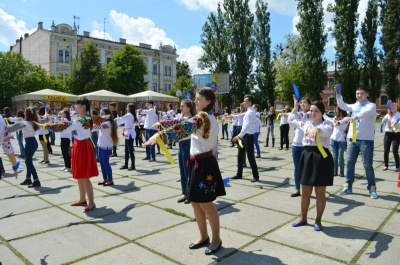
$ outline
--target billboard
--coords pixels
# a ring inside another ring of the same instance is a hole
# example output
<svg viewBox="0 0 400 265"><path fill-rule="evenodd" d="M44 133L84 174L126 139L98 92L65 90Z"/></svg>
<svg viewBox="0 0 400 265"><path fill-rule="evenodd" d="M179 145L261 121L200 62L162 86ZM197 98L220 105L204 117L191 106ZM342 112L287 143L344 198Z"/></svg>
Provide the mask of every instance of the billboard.
<svg viewBox="0 0 400 265"><path fill-rule="evenodd" d="M215 74L204 74L194 75L194 86L195 88L210 87L210 88L214 89L216 94L229 93L229 73L217 73Z"/></svg>

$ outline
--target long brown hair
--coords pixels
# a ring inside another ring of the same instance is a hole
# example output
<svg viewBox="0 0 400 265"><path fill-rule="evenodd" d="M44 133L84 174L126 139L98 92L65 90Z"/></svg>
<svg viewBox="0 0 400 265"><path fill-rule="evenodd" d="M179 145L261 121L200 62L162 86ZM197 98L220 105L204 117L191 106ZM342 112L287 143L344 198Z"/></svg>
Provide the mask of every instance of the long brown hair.
<svg viewBox="0 0 400 265"><path fill-rule="evenodd" d="M113 144L116 145L118 144L118 139L117 126L113 116L110 110L111 109L105 108L101 110L101 113L105 113L104 114L109 116L110 117L106 120L109 121L110 121L111 127L111 137L113 141Z"/></svg>
<svg viewBox="0 0 400 265"><path fill-rule="evenodd" d="M27 121L31 122L32 126L35 131L39 130L39 126L35 123L39 123L38 116L36 113L35 109L31 107L29 107L25 109L25 121Z"/></svg>
<svg viewBox="0 0 400 265"><path fill-rule="evenodd" d="M190 113L192 117L195 116L196 113L195 106L191 100L185 99L181 101L181 104L183 104L190 109Z"/></svg>

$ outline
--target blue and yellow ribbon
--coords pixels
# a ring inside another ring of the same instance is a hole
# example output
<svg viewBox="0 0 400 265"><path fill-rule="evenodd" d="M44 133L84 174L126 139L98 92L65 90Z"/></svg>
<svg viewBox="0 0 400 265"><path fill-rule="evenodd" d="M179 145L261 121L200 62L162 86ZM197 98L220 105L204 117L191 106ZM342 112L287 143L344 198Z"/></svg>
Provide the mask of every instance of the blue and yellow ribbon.
<svg viewBox="0 0 400 265"><path fill-rule="evenodd" d="M328 156L321 142L320 137L319 131L317 129L316 133L316 137L315 135L317 147L324 159L325 158Z"/></svg>
<svg viewBox="0 0 400 265"><path fill-rule="evenodd" d="M282 115L280 114L282 113L279 113L276 118L277 121L280 117Z"/></svg>
<svg viewBox="0 0 400 265"><path fill-rule="evenodd" d="M169 164L175 164L175 161L168 150L166 146L161 138L159 134L156 134L156 141L167 160L171 163Z"/></svg>
<svg viewBox="0 0 400 265"><path fill-rule="evenodd" d="M356 123L355 119L352 123L352 142L356 142L356 133L357 135L356 127Z"/></svg>

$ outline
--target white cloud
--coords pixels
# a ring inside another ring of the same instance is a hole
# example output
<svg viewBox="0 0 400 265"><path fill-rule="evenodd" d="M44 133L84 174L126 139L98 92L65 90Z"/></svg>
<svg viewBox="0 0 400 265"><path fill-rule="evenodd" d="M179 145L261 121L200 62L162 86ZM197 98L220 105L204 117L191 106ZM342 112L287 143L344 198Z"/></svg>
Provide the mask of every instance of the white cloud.
<svg viewBox="0 0 400 265"><path fill-rule="evenodd" d="M110 40L111 41L115 41L111 36L110 34L106 32L104 35L104 31L101 31L97 29L94 29L92 32L92 37L100 39Z"/></svg>
<svg viewBox="0 0 400 265"><path fill-rule="evenodd" d="M24 21L20 20L17 21L15 17L7 13L2 9L0 7L0 25L2 25L0 28L0 43L1 43L7 47L15 44L15 40L26 33L32 33L32 32L37 29L28 30Z"/></svg>
<svg viewBox="0 0 400 265"><path fill-rule="evenodd" d="M218 3L218 2L222 2L219 0L177 0L177 2L184 6L189 10L193 11L196 10L203 9L211 11L215 11L217 9Z"/></svg>
<svg viewBox="0 0 400 265"><path fill-rule="evenodd" d="M197 74L201 72L205 73L209 73L209 69L200 70L197 65L198 60L203 54L203 49L199 46L192 46L188 48L179 49L178 48L177 53L179 56L179 61L187 61L191 70L192 70L192 74Z"/></svg>
<svg viewBox="0 0 400 265"><path fill-rule="evenodd" d="M117 30L122 33L122 37L126 38L128 43L137 45L140 43L144 43L152 45L152 48L157 49L161 43L164 45L169 45L174 46L175 44L173 40L167 37L165 31L157 27L153 21L147 18L138 17L137 19L129 16L123 13L119 13L113 9L110 13L111 24L115 26Z"/></svg>

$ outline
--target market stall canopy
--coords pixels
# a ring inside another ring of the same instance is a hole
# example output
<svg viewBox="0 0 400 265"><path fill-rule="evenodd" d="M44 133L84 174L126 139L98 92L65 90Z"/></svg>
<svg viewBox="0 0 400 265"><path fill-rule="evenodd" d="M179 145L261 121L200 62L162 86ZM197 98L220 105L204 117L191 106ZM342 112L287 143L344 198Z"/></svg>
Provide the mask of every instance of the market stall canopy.
<svg viewBox="0 0 400 265"><path fill-rule="evenodd" d="M130 95L128 97L135 100L136 102L139 101L146 101L151 100L155 101L168 102L179 102L179 98L173 96L167 95L160 93L148 90L142 92Z"/></svg>
<svg viewBox="0 0 400 265"><path fill-rule="evenodd" d="M110 101L121 102L132 102L132 98L129 97L125 95L106 90L99 90L97 91L96 91L80 95L78 96L81 97L85 97L89 99L91 101L105 101L112 102Z"/></svg>
<svg viewBox="0 0 400 265"><path fill-rule="evenodd" d="M75 95L58 91L50 89L43 89L41 90L21 95L15 96L12 99L14 102L27 100L34 101L53 101L66 102L75 101L78 97Z"/></svg>

